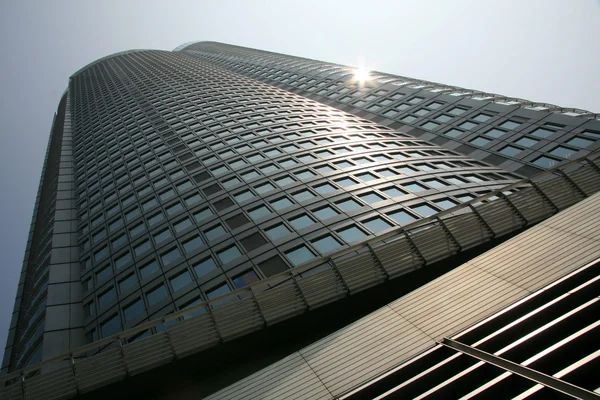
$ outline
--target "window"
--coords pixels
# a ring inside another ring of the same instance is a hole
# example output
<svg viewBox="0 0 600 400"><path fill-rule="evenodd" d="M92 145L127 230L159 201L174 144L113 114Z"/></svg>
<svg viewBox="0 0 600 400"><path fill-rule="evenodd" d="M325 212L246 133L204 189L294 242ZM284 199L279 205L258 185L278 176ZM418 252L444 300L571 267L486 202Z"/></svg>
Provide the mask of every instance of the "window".
<svg viewBox="0 0 600 400"><path fill-rule="evenodd" d="M311 178L315 176L316 176L316 174L309 170L304 170L297 172L296 175L298 178L303 180Z"/></svg>
<svg viewBox="0 0 600 400"><path fill-rule="evenodd" d="M326 183L314 187L314 188L319 194L323 194L336 190L336 189L333 185Z"/></svg>
<svg viewBox="0 0 600 400"><path fill-rule="evenodd" d="M297 266L306 262L315 257L315 254L309 249L303 245L301 246L286 252L285 254L293 265Z"/></svg>
<svg viewBox="0 0 600 400"><path fill-rule="evenodd" d="M424 217L428 217L435 214L439 212L439 211L430 206L426 204L422 204L415 206L411 207L412 210L418 213Z"/></svg>
<svg viewBox="0 0 600 400"><path fill-rule="evenodd" d="M474 145L482 147L486 145L491 142L490 140L480 136L473 139L469 142Z"/></svg>
<svg viewBox="0 0 600 400"><path fill-rule="evenodd" d="M161 255L161 259L164 265L166 266L170 264L176 260L181 256L181 254L178 248L174 247L169 250Z"/></svg>
<svg viewBox="0 0 600 400"><path fill-rule="evenodd" d="M553 167L560 162L559 160L544 156L541 156L533 161L534 164L543 168L551 168Z"/></svg>
<svg viewBox="0 0 600 400"><path fill-rule="evenodd" d="M226 232L222 225L220 224L214 226L209 229L204 231L204 233L206 236L208 240L213 240L225 234Z"/></svg>
<svg viewBox="0 0 600 400"><path fill-rule="evenodd" d="M117 297L116 294L114 287L111 287L110 289L104 292L98 296L98 304L100 309L101 309L109 305L115 301Z"/></svg>
<svg viewBox="0 0 600 400"><path fill-rule="evenodd" d="M510 157L513 157L520 153L522 150L519 148L513 146L507 145L500 150L500 153Z"/></svg>
<svg viewBox="0 0 600 400"><path fill-rule="evenodd" d="M114 334L121 330L121 322L118 314L114 314L102 323L100 329L103 337L105 338Z"/></svg>
<svg viewBox="0 0 600 400"><path fill-rule="evenodd" d="M272 184L268 183L266 183L255 187L254 189L255 189L257 193L262 194L275 189L275 188Z"/></svg>
<svg viewBox="0 0 600 400"><path fill-rule="evenodd" d="M224 295L231 292L227 284L224 284L217 287L206 292L206 294L209 300L211 300ZM218 302L217 304L213 304L213 306L218 306Z"/></svg>
<svg viewBox="0 0 600 400"><path fill-rule="evenodd" d="M464 133L463 131L456 129L453 128L444 133L444 135L454 138L459 136Z"/></svg>
<svg viewBox="0 0 600 400"><path fill-rule="evenodd" d="M358 182L350 178L345 177L334 181L342 187L346 187L358 184Z"/></svg>
<svg viewBox="0 0 600 400"><path fill-rule="evenodd" d="M355 165L347 161L342 161L334 163L336 166L342 169L349 168L354 166Z"/></svg>
<svg viewBox="0 0 600 400"><path fill-rule="evenodd" d="M272 212L265 206L260 206L249 210L248 214L249 212L250 217L256 220L261 218L270 214Z"/></svg>
<svg viewBox="0 0 600 400"><path fill-rule="evenodd" d="M239 203L243 203L242 202L251 198L255 196L254 195L250 190L245 190L234 195L235 200Z"/></svg>
<svg viewBox="0 0 600 400"><path fill-rule="evenodd" d="M143 254L152 248L152 246L149 240L146 240L134 247L134 251L136 256L139 256Z"/></svg>
<svg viewBox="0 0 600 400"><path fill-rule="evenodd" d="M410 183L412 184L407 184L403 185L404 187L410 191L416 193L425 190L427 190L427 188L422 185L418 183Z"/></svg>
<svg viewBox="0 0 600 400"><path fill-rule="evenodd" d="M302 190L292 194L292 196L296 201L300 202L310 199L314 197L314 194L307 190Z"/></svg>
<svg viewBox="0 0 600 400"><path fill-rule="evenodd" d="M218 252L217 255L223 264L227 264L227 263L232 261L242 255L242 254L237 247L238 246L233 245L231 246Z"/></svg>
<svg viewBox="0 0 600 400"><path fill-rule="evenodd" d="M259 281L259 279L257 275L253 270L250 270L243 273L232 278L232 280L236 288L241 288L253 283Z"/></svg>
<svg viewBox="0 0 600 400"><path fill-rule="evenodd" d="M439 122L444 123L448 122L454 118L451 116L443 114L436 117L435 120Z"/></svg>
<svg viewBox="0 0 600 400"><path fill-rule="evenodd" d="M341 210L346 212L354 210L360 208L362 205L358 202L352 199L347 199L337 202L336 204Z"/></svg>
<svg viewBox="0 0 600 400"><path fill-rule="evenodd" d="M529 133L534 136L545 139L549 137L555 133L555 131L543 128L539 128Z"/></svg>
<svg viewBox="0 0 600 400"><path fill-rule="evenodd" d="M496 128L494 128L484 133L486 134L486 135L494 138L498 138L506 134L506 131L501 130Z"/></svg>
<svg viewBox="0 0 600 400"><path fill-rule="evenodd" d="M303 214L299 216L294 218L293 218L289 221L293 227L297 230L304 228L311 225L315 223L307 214Z"/></svg>
<svg viewBox="0 0 600 400"><path fill-rule="evenodd" d="M270 203L271 206L276 210L280 210L290 206L293 205L293 201L292 203L287 197L283 197L278 199L271 202Z"/></svg>
<svg viewBox="0 0 600 400"><path fill-rule="evenodd" d="M272 240L276 240L281 238L292 232L283 224L279 224L265 229L265 231L268 237Z"/></svg>
<svg viewBox="0 0 600 400"><path fill-rule="evenodd" d="M171 233L169 229L165 229L153 235L154 240L157 245L163 242L172 237Z"/></svg>
<svg viewBox="0 0 600 400"><path fill-rule="evenodd" d="M550 154L556 156L564 158L569 158L577 152L578 150L573 149L562 146L559 146L550 151Z"/></svg>
<svg viewBox="0 0 600 400"><path fill-rule="evenodd" d="M132 260L131 254L128 252L115 259L114 263L116 268L119 269L123 268L126 265Z"/></svg>
<svg viewBox="0 0 600 400"><path fill-rule="evenodd" d="M151 276L156 272L159 271L159 267L156 261L152 261L139 269L139 270L143 280Z"/></svg>
<svg viewBox="0 0 600 400"><path fill-rule="evenodd" d="M371 173L366 172L366 173L357 174L356 177L366 182L373 180L379 179L379 177Z"/></svg>
<svg viewBox="0 0 600 400"><path fill-rule="evenodd" d="M320 252L323 254L333 251L342 246L342 244L331 235L328 235L311 241L312 245Z"/></svg>
<svg viewBox="0 0 600 400"><path fill-rule="evenodd" d="M487 114L481 113L472 118L474 119L473 120L480 122L484 122L492 118L492 116Z"/></svg>
<svg viewBox="0 0 600 400"><path fill-rule="evenodd" d="M199 222L207 218L213 214L211 210L207 208L200 210L193 215L197 222Z"/></svg>
<svg viewBox="0 0 600 400"><path fill-rule="evenodd" d="M150 291L146 293L146 297L148 301L149 306L152 306L158 303L164 299L168 296L168 292L164 284L160 284L162 285L156 287Z"/></svg>
<svg viewBox="0 0 600 400"><path fill-rule="evenodd" d="M137 277L135 274L131 274L126 277L120 280L119 283L119 289L121 293L125 292L126 291L132 287L137 283Z"/></svg>
<svg viewBox="0 0 600 400"><path fill-rule="evenodd" d="M353 225L346 228L336 231L346 242L351 243L362 239L368 236L363 230L359 228L355 225Z"/></svg>
<svg viewBox="0 0 600 400"><path fill-rule="evenodd" d="M516 141L515 144L526 147L530 147L538 143L540 141L526 137L523 137Z"/></svg>
<svg viewBox="0 0 600 400"><path fill-rule="evenodd" d="M449 113L456 116L456 115L460 115L467 111L467 109L459 107L454 107L448 111Z"/></svg>
<svg viewBox="0 0 600 400"><path fill-rule="evenodd" d="M142 300L138 298L138 299L124 308L123 311L124 317L126 322L132 321L141 315L144 314L145 309Z"/></svg>
<svg viewBox="0 0 600 400"><path fill-rule="evenodd" d="M200 236L197 235L192 238L184 242L183 241L184 252L189 253L199 248L200 248L203 243L203 241Z"/></svg>
<svg viewBox="0 0 600 400"><path fill-rule="evenodd" d="M172 288L174 292L186 286L190 283L192 282L192 278L189 272L185 271L171 278L170 279L170 283Z"/></svg>
<svg viewBox="0 0 600 400"><path fill-rule="evenodd" d="M506 121L500 125L500 127L508 129L514 129L520 126L521 124L518 122L510 120L508 120Z"/></svg>
<svg viewBox="0 0 600 400"><path fill-rule="evenodd" d="M399 197L405 195L406 193L393 186L392 187L388 187L380 190L383 192L383 193L392 198Z"/></svg>
<svg viewBox="0 0 600 400"><path fill-rule="evenodd" d="M453 207L457 205L458 204L454 201L449 199L444 199L442 200L438 200L434 201L434 203L443 209L448 209Z"/></svg>
<svg viewBox="0 0 600 400"><path fill-rule="evenodd" d="M337 211L332 208L328 206L326 206L313 211L313 213L318 219L322 221L333 217L339 214Z"/></svg>
<svg viewBox="0 0 600 400"><path fill-rule="evenodd" d="M459 125L459 127L464 129L469 130L477 126L477 124L469 121L466 121Z"/></svg>
<svg viewBox="0 0 600 400"><path fill-rule="evenodd" d="M181 220L174 224L175 231L178 233L179 233L187 229L193 225L191 220L188 218L184 218L186 219Z"/></svg>
<svg viewBox="0 0 600 400"><path fill-rule="evenodd" d="M369 204L372 204L386 199L374 192L369 192L358 196L359 197L363 200Z"/></svg>
<svg viewBox="0 0 600 400"><path fill-rule="evenodd" d="M323 174L330 173L328 172L334 171L334 169L328 165L324 165L316 167L315 168L315 169L318 173Z"/></svg>
<svg viewBox="0 0 600 400"><path fill-rule="evenodd" d="M392 225L383 219L379 217L376 217L363 222L362 223L373 232L376 233L388 229L392 227Z"/></svg>
<svg viewBox="0 0 600 400"><path fill-rule="evenodd" d="M389 213L387 215L400 225L405 225L410 223L416 220L416 218L412 215L407 212L400 210L402 211L397 211Z"/></svg>
<svg viewBox="0 0 600 400"><path fill-rule="evenodd" d="M212 258L207 258L192 266L192 267L196 273L199 278L205 275L211 271L216 269L217 267L216 263L215 262Z"/></svg>
<svg viewBox="0 0 600 400"><path fill-rule="evenodd" d="M289 176L284 176L286 177L283 177L275 179L275 182L278 186L283 187L291 184L296 181L295 180Z"/></svg>
<svg viewBox="0 0 600 400"><path fill-rule="evenodd" d="M585 148L594 143L592 140L587 139L580 137L575 137L566 142L566 144L577 147L581 148Z"/></svg>

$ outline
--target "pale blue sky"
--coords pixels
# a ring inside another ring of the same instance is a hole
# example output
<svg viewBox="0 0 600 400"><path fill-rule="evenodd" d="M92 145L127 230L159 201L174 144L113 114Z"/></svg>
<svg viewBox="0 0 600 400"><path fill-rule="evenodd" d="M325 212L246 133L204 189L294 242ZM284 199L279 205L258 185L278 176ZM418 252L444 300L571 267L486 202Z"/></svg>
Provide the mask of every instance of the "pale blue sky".
<svg viewBox="0 0 600 400"><path fill-rule="evenodd" d="M195 40L212 40L345 64L362 64L381 71L538 101L600 112L600 22L600 2L596 0L500 0L337 1L321 0L283 1L156 1L142 0L63 1L3 0L0 5L0 37L2 53L0 60L1 131L0 160L0 274L0 349L4 347L25 245L53 114L71 74L89 62L112 53L137 48L170 50L183 43Z"/></svg>

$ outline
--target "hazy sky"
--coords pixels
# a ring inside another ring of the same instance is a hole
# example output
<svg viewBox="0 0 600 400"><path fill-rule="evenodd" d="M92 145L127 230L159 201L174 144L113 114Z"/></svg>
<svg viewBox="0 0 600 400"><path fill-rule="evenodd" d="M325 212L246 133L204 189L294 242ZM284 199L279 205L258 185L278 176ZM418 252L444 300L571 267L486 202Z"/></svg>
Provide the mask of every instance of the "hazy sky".
<svg viewBox="0 0 600 400"><path fill-rule="evenodd" d="M89 62L112 53L138 48L171 50L183 43L196 40L217 41L350 65L364 64L371 69L543 102L600 112L600 0L497 0L340 1L318 0L287 1L283 0L259 1L157 1L111 0L87 1L1 0L0 5L0 86L1 106L0 184L2 188L0 201L0 346L3 351L52 118L70 75Z"/></svg>

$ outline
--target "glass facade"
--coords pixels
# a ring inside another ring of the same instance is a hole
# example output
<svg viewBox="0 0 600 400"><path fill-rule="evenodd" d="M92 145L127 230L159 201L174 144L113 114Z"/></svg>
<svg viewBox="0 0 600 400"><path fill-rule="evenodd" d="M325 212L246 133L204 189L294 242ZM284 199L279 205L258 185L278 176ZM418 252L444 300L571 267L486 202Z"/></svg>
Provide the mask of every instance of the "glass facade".
<svg viewBox="0 0 600 400"><path fill-rule="evenodd" d="M370 79L364 82L356 82L356 68L308 59L213 42L199 42L181 46L176 50L197 58L215 62L231 70L287 90L425 140L523 176L530 176L560 162L585 155L597 149L600 136L600 115L587 111L509 97L374 71L369 72ZM534 144L515 152L513 144L532 137L538 138ZM579 146L562 146L555 151L556 144L579 143ZM548 154L557 156L548 161Z"/></svg>
<svg viewBox="0 0 600 400"><path fill-rule="evenodd" d="M176 51L130 51L96 61L74 74L57 113L42 177L2 372L11 371L202 301L208 300L391 230L514 182L529 163L544 168L597 146L596 126L586 119L546 153L524 150L549 145L548 137L566 130L540 121L551 116L527 121L517 115L523 108L501 112L493 102L477 102L408 86L373 82L364 85L349 78L346 67L213 43L197 43ZM511 156L520 167L503 169L489 165L479 153L466 157L464 149L448 145L450 138L472 143L476 148L489 149L497 157ZM528 132L510 137L509 131Z"/></svg>

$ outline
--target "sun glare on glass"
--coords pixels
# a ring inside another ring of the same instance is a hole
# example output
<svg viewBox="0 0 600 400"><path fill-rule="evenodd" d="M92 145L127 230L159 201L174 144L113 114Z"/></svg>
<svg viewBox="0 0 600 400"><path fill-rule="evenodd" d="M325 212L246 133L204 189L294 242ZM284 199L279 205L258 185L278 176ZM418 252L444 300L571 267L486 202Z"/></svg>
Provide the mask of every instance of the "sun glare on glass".
<svg viewBox="0 0 600 400"><path fill-rule="evenodd" d="M362 82L364 82L370 79L369 72L370 71L366 69L361 67L354 72L354 77L357 81Z"/></svg>

